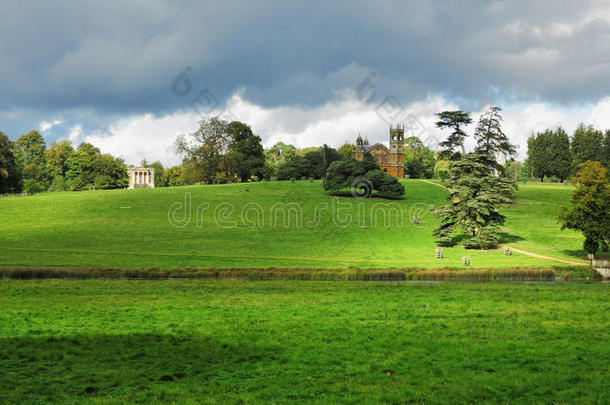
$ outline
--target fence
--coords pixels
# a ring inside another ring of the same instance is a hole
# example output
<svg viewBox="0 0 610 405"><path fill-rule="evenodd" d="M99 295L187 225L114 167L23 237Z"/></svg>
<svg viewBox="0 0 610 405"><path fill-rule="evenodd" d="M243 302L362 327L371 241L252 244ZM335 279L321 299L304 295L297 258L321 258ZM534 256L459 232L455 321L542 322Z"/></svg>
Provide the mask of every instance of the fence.
<svg viewBox="0 0 610 405"><path fill-rule="evenodd" d="M24 197L32 195L33 194L25 193L16 193L12 194L6 193L8 194L1 194L0 192L0 198L3 197Z"/></svg>

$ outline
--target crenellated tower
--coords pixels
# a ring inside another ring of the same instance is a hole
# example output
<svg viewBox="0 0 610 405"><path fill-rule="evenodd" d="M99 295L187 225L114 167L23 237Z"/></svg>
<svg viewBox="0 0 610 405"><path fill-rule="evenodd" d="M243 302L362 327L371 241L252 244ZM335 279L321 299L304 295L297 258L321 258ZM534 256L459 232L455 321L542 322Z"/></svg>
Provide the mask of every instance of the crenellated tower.
<svg viewBox="0 0 610 405"><path fill-rule="evenodd" d="M394 126L390 125L390 162L387 172L392 175L398 178L404 178L404 125L399 125Z"/></svg>
<svg viewBox="0 0 610 405"><path fill-rule="evenodd" d="M357 160L362 160L366 153L370 153L381 170L400 179L404 177L404 125L398 125L395 127L390 125L390 137L389 148L378 142L373 145L369 145L368 139L363 137L359 134L356 140L356 144L351 156Z"/></svg>

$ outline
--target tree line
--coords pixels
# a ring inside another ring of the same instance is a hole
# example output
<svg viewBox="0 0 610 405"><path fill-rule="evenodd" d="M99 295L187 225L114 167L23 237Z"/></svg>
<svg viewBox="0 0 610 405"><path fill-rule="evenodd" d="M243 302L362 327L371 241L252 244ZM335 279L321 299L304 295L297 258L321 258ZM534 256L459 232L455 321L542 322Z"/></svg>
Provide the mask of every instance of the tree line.
<svg viewBox="0 0 610 405"><path fill-rule="evenodd" d="M108 154L102 154L100 150L89 143L82 143L75 149L68 140L54 141L47 147L45 140L38 131L33 130L21 136L13 143L4 133L0 132L0 193L34 193L45 191L83 190L91 188L106 189L126 187L128 183L127 174L127 167L122 159L114 157Z"/></svg>
<svg viewBox="0 0 610 405"><path fill-rule="evenodd" d="M560 127L554 130L549 129L532 135L528 140L528 157L524 164L526 168L526 174L533 179L562 182L570 178L577 172L579 165L587 161L598 161L606 168L610 168L610 129L603 132L590 125L581 123L571 137Z"/></svg>
<svg viewBox="0 0 610 405"><path fill-rule="evenodd" d="M368 198L374 191L385 197L398 197L404 193L404 189L395 178L380 171L372 156L368 153L364 162L356 162L351 155L355 145L347 143L336 149L326 145L298 150L295 146L280 142L265 150L262 146L260 137L254 134L247 124L235 121L230 123L215 118L200 121L198 130L192 134L179 136L175 142L176 150L182 157L182 165L171 169L176 171L175 182L179 184L192 184L197 183L218 184L238 181L261 180L324 179L324 188L330 192L336 192L344 188L349 188L355 179L366 179L363 184L367 186L362 195ZM169 180L169 185L175 185Z"/></svg>

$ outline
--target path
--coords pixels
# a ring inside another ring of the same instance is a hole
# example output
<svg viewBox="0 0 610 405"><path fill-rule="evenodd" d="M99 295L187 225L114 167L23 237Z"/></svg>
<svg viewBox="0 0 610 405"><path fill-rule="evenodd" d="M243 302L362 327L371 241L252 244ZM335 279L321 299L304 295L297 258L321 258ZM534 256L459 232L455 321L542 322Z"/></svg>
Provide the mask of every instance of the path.
<svg viewBox="0 0 610 405"><path fill-rule="evenodd" d="M497 245L504 248L510 248L512 251L526 255L537 258L559 262L572 265L585 265L590 263L583 261L576 261L554 257L547 256L519 249L512 246L501 244ZM424 179L419 179L419 180L428 184L434 185L442 188L448 190L448 188L441 184L437 183Z"/></svg>
<svg viewBox="0 0 610 405"><path fill-rule="evenodd" d="M437 183L424 179L419 179L420 181L433 185L440 187L447 190L449 189L445 186L441 184Z"/></svg>

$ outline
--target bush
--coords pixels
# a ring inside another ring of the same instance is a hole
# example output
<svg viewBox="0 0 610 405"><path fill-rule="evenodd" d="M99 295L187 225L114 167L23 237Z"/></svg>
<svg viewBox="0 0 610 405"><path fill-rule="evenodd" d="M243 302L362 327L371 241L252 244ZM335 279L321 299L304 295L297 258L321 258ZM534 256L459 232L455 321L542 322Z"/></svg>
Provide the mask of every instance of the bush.
<svg viewBox="0 0 610 405"><path fill-rule="evenodd" d="M49 188L49 191L65 191L66 189L65 179L61 176L56 176L53 180Z"/></svg>
<svg viewBox="0 0 610 405"><path fill-rule="evenodd" d="M562 182L561 181L557 176L552 176L550 177L545 177L545 182L556 183Z"/></svg>
<svg viewBox="0 0 610 405"><path fill-rule="evenodd" d="M33 194L41 192L45 190L44 186L35 180L34 179L30 179L28 180L27 180L24 186L24 191L29 194Z"/></svg>
<svg viewBox="0 0 610 405"><path fill-rule="evenodd" d="M449 176L449 166L450 162L446 160L439 160L435 165L434 169L434 173L435 177L443 181L444 182Z"/></svg>
<svg viewBox="0 0 610 405"><path fill-rule="evenodd" d="M399 197L404 194L404 188L395 177L389 175L378 168L374 162L369 159L358 161L350 159L332 162L327 170L323 185L325 190L331 192L335 192L348 187L360 187L363 191L361 196L366 197L370 197L373 191L377 191L381 195L387 197Z"/></svg>
<svg viewBox="0 0 610 405"><path fill-rule="evenodd" d="M378 191L382 195L388 197L401 197L404 193L404 186L400 183L399 183L397 178L391 176L386 173L376 169L371 171L367 172L365 176L371 181L374 190Z"/></svg>
<svg viewBox="0 0 610 405"><path fill-rule="evenodd" d="M214 179L214 184L226 184L230 182L231 182L232 179L230 177L226 172L219 172L215 174Z"/></svg>

